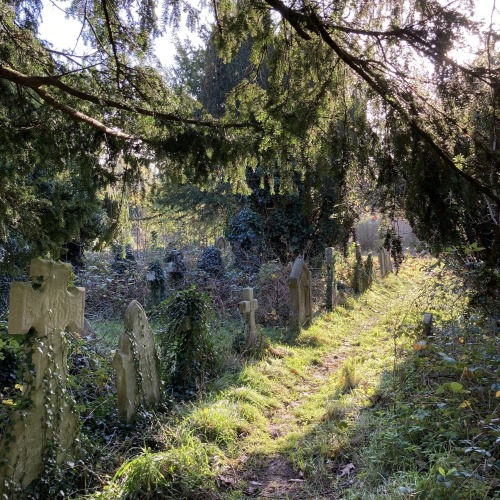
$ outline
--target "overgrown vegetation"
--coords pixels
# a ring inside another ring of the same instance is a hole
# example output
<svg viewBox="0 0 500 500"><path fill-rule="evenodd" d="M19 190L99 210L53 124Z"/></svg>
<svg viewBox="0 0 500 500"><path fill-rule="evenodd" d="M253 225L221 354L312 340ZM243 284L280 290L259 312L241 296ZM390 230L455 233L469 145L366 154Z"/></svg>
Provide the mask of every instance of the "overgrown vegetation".
<svg viewBox="0 0 500 500"><path fill-rule="evenodd" d="M168 28L176 30L184 12L193 32L199 15L188 1L166 0L159 16L157 3L132 1L60 2L67 15L81 22L79 35L89 50L87 54L57 50L40 37L42 2L3 0L0 7L0 315L5 311L10 280L23 275L29 259L40 255L73 263L76 283L87 289L86 313L92 326L83 339L70 335L70 388L82 426L79 456L64 465L48 459L44 476L29 491L33 498L66 497L133 498L240 498L245 496L479 498L498 495L499 445L500 185L498 173L499 61L494 2L485 22L472 19L473 2L424 0L311 2L214 0L209 6L215 21L202 28L202 47L179 43L175 68L165 71L153 55L154 40ZM162 361L163 399L156 412L142 410L133 426L118 423L111 358L126 305L135 298L151 313ZM29 366L29 334L14 340L0 317L0 436L12 414L30 404L21 380ZM287 335L289 270L298 255L311 265L315 323L294 341ZM264 339L254 355L236 350L243 331L237 306L242 287L253 287L260 306L255 314ZM335 246L339 307L331 315L324 312L324 246ZM397 276L375 280L373 259L355 251L356 238L364 251L389 250ZM447 263L411 259L399 224L407 218L419 239L423 257L433 253ZM432 336L423 339L422 312L434 315ZM231 251L211 246L223 234L232 246ZM468 40L470 61L459 62Z"/></svg>
<svg viewBox="0 0 500 500"><path fill-rule="evenodd" d="M284 331L260 327L270 344L261 360L241 360L230 346L238 327L229 323L218 323L218 335L211 335L208 347L226 351L216 379L206 380L189 403L169 396L155 412L141 412L133 426L118 423L110 352L96 341L71 340L71 391L76 400L82 428L80 453L72 465L49 466L37 490L44 494L62 490L69 497L116 498L238 498L245 496L300 496L308 498L399 498L403 496L422 498L494 498L499 470L500 405L498 326L490 317L478 314L468 307L468 297L462 281L437 261L409 259L398 274L375 282L363 296L346 298L347 304L331 313L321 313L310 328L302 332L294 344L283 344ZM207 298L192 290L175 294L158 309L171 321L154 320L156 332L176 332L187 316L203 319ZM434 323L431 337L423 337L422 311L433 313ZM208 325L201 320L200 330Z"/></svg>

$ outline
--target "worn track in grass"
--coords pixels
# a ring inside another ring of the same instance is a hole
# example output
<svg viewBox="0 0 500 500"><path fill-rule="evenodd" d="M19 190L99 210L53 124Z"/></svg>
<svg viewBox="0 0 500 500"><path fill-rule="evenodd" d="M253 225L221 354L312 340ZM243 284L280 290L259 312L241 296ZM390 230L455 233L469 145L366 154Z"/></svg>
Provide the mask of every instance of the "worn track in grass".
<svg viewBox="0 0 500 500"><path fill-rule="evenodd" d="M392 276L375 284L373 289L354 302L351 310L342 310L323 316L319 322L303 332L297 343L299 352L303 345L316 344L320 356L299 369L289 368L293 388L287 387L278 397L281 402L280 408L266 411L268 440L261 442L241 442L241 453L234 462L234 483L240 487L226 494L221 493L221 498L261 498L288 499L339 498L356 473L352 464L345 464L345 457L341 447L350 441L345 433L339 433L340 448L326 461L319 458L323 463L321 472L312 474L312 466L307 470L297 466L296 454L300 454L300 444L305 446L308 439L314 440L314 433L320 436L326 426L330 426L335 417L330 418L328 407L332 400L344 393L349 400L349 410L346 420L355 423L361 410L370 403L370 397L375 391L382 372L392 370L400 341L396 335L398 325L419 294L419 285L403 274L399 277ZM286 352L282 359L274 359L272 363L290 367L289 359L300 355L292 348ZM356 364L363 364L364 359L371 366L356 373L349 373ZM310 449L311 460L322 452ZM319 330L322 341L315 340Z"/></svg>

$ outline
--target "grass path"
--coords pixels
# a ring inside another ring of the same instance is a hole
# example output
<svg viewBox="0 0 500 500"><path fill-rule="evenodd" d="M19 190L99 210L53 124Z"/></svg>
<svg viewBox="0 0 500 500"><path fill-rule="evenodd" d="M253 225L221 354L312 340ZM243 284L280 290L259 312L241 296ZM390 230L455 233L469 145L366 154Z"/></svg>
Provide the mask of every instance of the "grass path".
<svg viewBox="0 0 500 500"><path fill-rule="evenodd" d="M362 409L370 404L380 384L383 373L393 370L395 348L397 353L408 338L401 338L398 328L404 316L410 319L413 303L420 292L421 276L412 269L379 282L361 298L351 303L347 309L340 308L333 313L320 316L313 325L302 333L294 347L278 346L272 350L277 356L262 361L255 367L271 387L276 388L272 393L274 404L264 411L265 421L238 444L232 460L233 476L229 482L234 488L223 496L229 498L333 498L348 485L354 470L346 447L352 439L352 430L356 425Z"/></svg>

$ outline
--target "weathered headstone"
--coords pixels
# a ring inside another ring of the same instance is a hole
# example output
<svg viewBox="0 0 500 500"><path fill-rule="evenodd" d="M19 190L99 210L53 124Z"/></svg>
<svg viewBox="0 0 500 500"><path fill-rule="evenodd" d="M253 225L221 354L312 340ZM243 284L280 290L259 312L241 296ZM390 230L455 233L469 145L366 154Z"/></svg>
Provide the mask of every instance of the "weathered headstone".
<svg viewBox="0 0 500 500"><path fill-rule="evenodd" d="M160 403L160 390L161 384L159 374L159 362L154 341L154 337L150 327L144 310L140 304L134 300L129 305L125 314L125 327L119 339L119 345L113 360L117 377L118 412L121 419L127 422L132 421L140 405L149 406Z"/></svg>
<svg viewBox="0 0 500 500"><path fill-rule="evenodd" d="M327 311L331 311L335 308L336 304L336 286L334 277L335 269L335 260L334 251L333 247L327 247L325 250L325 261L327 270L326 293L326 307Z"/></svg>
<svg viewBox="0 0 500 500"><path fill-rule="evenodd" d="M218 249L222 252L224 253L229 251L230 249L230 245L228 241L225 237L217 237L215 241L214 247Z"/></svg>
<svg viewBox="0 0 500 500"><path fill-rule="evenodd" d="M148 270L146 274L146 279L149 285L152 305L156 305L160 302L165 298L165 273L159 261L156 260L149 265Z"/></svg>
<svg viewBox="0 0 500 500"><path fill-rule="evenodd" d="M258 334L255 319L255 312L258 308L258 301L253 298L253 288L244 288L242 292L242 300L239 304L240 311L244 318L245 324L245 343L247 348L251 349L256 347L258 343Z"/></svg>
<svg viewBox="0 0 500 500"><path fill-rule="evenodd" d="M293 264L289 280L290 302L290 329L295 335L299 334L303 326L312 320L312 306L310 282L311 278L310 272L302 258L297 258Z"/></svg>
<svg viewBox="0 0 500 500"><path fill-rule="evenodd" d="M76 287L66 288L71 271L71 265L39 259L32 259L30 272L33 284L17 282L11 284L8 329L10 334L26 334L34 327L31 362L32 370L26 370L24 391L30 398L30 406L13 414L12 425L3 436L0 445L0 456L5 460L0 466L0 492L11 487L24 489L41 475L48 460L54 459L58 464L71 457L77 433L76 417L72 409L72 402L66 391L67 368L67 342L64 329L80 333L84 325L84 311L85 289Z"/></svg>
<svg viewBox="0 0 500 500"><path fill-rule="evenodd" d="M427 336L431 336L432 335L433 321L433 317L431 313L426 312L424 313L423 324L423 334Z"/></svg>
<svg viewBox="0 0 500 500"><path fill-rule="evenodd" d="M393 271L392 263L391 261L390 254L386 249L382 247L378 253L378 258L381 275L382 278L386 277L389 273Z"/></svg>
<svg viewBox="0 0 500 500"><path fill-rule="evenodd" d="M356 243L355 250L355 256L356 260L354 268L353 287L355 293L359 294L364 292L372 285L373 277L373 258L371 252L369 252L367 257L363 262L360 245Z"/></svg>

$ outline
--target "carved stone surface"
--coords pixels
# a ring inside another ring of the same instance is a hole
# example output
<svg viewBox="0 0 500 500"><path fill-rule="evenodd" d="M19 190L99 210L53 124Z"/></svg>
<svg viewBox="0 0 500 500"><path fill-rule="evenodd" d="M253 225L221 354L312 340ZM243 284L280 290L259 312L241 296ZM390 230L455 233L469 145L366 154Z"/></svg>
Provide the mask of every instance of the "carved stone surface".
<svg viewBox="0 0 500 500"><path fill-rule="evenodd" d="M312 320L312 306L310 282L311 278L310 272L302 258L297 258L293 265L289 280L290 302L290 329L295 334L299 334L303 326Z"/></svg>
<svg viewBox="0 0 500 500"><path fill-rule="evenodd" d="M127 422L132 421L138 409L142 405L148 406L158 404L160 400L160 389L161 385L159 373L159 363L152 332L144 310L140 304L134 300L128 306L125 316L125 327L119 339L119 345L113 360L117 376L118 411L121 418Z"/></svg>
<svg viewBox="0 0 500 500"><path fill-rule="evenodd" d="M36 329L31 348L31 374L27 368L25 378L25 393L31 395L30 407L13 413L12 427L8 429L0 443L0 455L6 460L0 468L0 493L10 485L23 489L40 476L48 459L53 457L59 463L71 457L77 433L76 417L72 409L72 402L66 393L67 367L67 342L64 329L80 333L83 329L85 289L77 287L66 288L71 271L70 265L35 258L31 263L30 272L33 284L16 282L11 285L8 329L10 334L26 334L32 328Z"/></svg>
<svg viewBox="0 0 500 500"><path fill-rule="evenodd" d="M255 347L258 342L258 334L255 319L255 312L258 308L258 304L257 300L253 298L253 288L244 288L242 292L242 300L239 304L239 309L245 320L245 342L248 347Z"/></svg>

